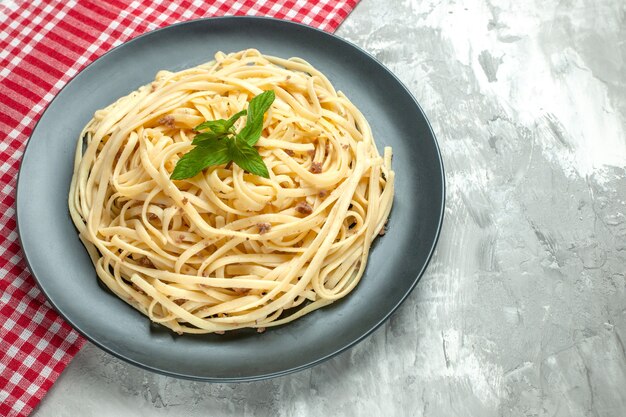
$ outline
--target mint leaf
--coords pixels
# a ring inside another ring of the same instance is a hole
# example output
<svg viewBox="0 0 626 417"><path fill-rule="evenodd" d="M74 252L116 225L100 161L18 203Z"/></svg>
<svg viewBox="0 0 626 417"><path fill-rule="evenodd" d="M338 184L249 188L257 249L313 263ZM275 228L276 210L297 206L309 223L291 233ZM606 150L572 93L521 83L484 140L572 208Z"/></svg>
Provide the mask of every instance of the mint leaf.
<svg viewBox="0 0 626 417"><path fill-rule="evenodd" d="M238 119L242 116L247 114L247 110L242 110L227 120L221 119L213 121L207 121L195 127L194 130L198 131L208 129L209 131L198 133L194 138L192 142L193 145L197 145L202 142L207 140L220 139L230 134L230 130Z"/></svg>
<svg viewBox="0 0 626 417"><path fill-rule="evenodd" d="M222 135L209 131L210 132L205 132L199 133L195 136L192 142L192 145L198 145L203 142L210 140L214 140L219 139L225 136L226 135Z"/></svg>
<svg viewBox="0 0 626 417"><path fill-rule="evenodd" d="M246 171L253 174L266 178L270 178L268 170L262 158L256 148L253 147L243 140L238 137L228 141L228 154L229 158Z"/></svg>
<svg viewBox="0 0 626 417"><path fill-rule="evenodd" d="M247 172L269 179L269 171L258 151L253 146L259 139L262 132L264 115L275 99L274 91L268 90L252 99L248 106L248 110L243 110L230 117L228 120L222 119L204 122L193 128L197 133L192 141L193 149L181 157L177 163L174 170L170 176L171 180L180 180L193 177L207 167L227 163L233 161ZM238 134L233 127L236 121L242 116L248 114L245 126Z"/></svg>
<svg viewBox="0 0 626 417"><path fill-rule="evenodd" d="M265 113L269 108L275 99L275 92L272 90L268 90L254 97L250 102L248 108L249 119L262 119Z"/></svg>
<svg viewBox="0 0 626 417"><path fill-rule="evenodd" d="M219 135L223 135L228 134L230 129L239 118L247 114L247 110L242 110L234 115L230 118L228 120L222 119L215 120L202 123L194 128L195 131L200 131L208 129L212 132Z"/></svg>
<svg viewBox="0 0 626 417"><path fill-rule="evenodd" d="M243 110L230 117L227 121L229 125L229 128L233 126L236 121L241 117L245 115L247 115L247 110Z"/></svg>
<svg viewBox="0 0 626 417"><path fill-rule="evenodd" d="M265 113L269 108L275 99L275 94L273 90L268 90L253 98L250 102L248 108L248 115L245 127L239 132L238 137L246 142L251 146L255 144L259 140L263 126L263 118Z"/></svg>
<svg viewBox="0 0 626 417"><path fill-rule="evenodd" d="M228 140L217 140L213 141L206 141L199 144L193 149L184 155L177 163L174 170L169 178L175 180L179 180L194 177L206 167L214 165L219 165L230 162Z"/></svg>

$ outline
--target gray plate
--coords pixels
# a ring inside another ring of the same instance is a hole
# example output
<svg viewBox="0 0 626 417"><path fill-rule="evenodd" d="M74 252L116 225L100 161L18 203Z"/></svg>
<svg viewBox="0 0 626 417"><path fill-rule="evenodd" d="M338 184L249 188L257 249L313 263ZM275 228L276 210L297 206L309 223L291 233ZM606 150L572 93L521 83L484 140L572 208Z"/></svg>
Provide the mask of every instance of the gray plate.
<svg viewBox="0 0 626 417"><path fill-rule="evenodd" d="M230 17L192 21L175 25L143 35L107 53L78 74L53 100L34 129L22 161L17 190L17 210L20 239L29 267L48 300L71 325L92 342L110 353L135 365L171 376L211 381L238 381L268 378L300 370L321 362L356 344L383 323L415 287L433 252L442 222L444 203L444 173L438 146L426 117L413 97L393 74L368 54L340 38L302 25L264 18ZM85 249L80 242L68 212L67 201L77 137L94 112L151 80L159 69L180 70L211 60L216 50L231 52L255 47L263 53L284 57L301 56L326 74L336 88L345 92L370 122L378 147L390 145L394 148L394 167L397 179L395 203L386 236L375 242L365 276L353 292L344 299L282 327L270 329L264 334L244 330L225 335L177 336L158 326L107 291L99 282Z"/></svg>

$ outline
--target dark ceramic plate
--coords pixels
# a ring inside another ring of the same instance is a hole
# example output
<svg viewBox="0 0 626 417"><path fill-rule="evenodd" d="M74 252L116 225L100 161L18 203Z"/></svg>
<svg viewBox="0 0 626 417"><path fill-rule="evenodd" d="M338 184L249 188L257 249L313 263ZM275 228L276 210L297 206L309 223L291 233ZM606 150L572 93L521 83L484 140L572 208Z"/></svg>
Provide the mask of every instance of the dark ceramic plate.
<svg viewBox="0 0 626 417"><path fill-rule="evenodd" d="M444 177L442 161L434 135L424 114L413 97L393 74L368 54L340 38L302 25L265 18L230 17L193 21L175 25L146 34L116 48L93 63L75 77L53 100L34 129L23 158L18 182L17 210L20 238L30 269L50 302L73 327L99 347L135 365L171 376L209 381L241 381L273 377L310 367L356 344L382 324L415 287L433 252L442 222L444 205ZM346 93L370 122L379 149L386 145L393 146L396 177L396 194L387 234L376 241L363 279L353 292L344 299L284 326L270 329L264 335L244 330L225 335L176 335L155 325L102 287L68 213L67 199L77 137L94 112L151 80L159 69L179 70L211 60L216 51L232 52L254 47L263 53L283 57L301 56L326 74L336 88Z"/></svg>

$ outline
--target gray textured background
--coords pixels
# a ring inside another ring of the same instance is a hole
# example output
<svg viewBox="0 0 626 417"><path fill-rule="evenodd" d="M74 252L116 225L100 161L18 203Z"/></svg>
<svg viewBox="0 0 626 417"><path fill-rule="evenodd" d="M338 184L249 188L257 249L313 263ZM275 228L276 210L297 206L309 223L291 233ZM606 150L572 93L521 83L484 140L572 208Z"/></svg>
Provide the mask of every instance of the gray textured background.
<svg viewBox="0 0 626 417"><path fill-rule="evenodd" d="M405 416L625 416L626 410L626 220L626 3L622 0L504 1L500 0L362 0L337 33L364 48L390 67L410 88L430 118L444 154L448 187L446 219L439 246L426 275L407 301L385 326L351 351L310 370L264 382L213 386L163 377L132 367L88 344L72 362L33 415L37 417L90 416L326 416L330 415Z"/></svg>

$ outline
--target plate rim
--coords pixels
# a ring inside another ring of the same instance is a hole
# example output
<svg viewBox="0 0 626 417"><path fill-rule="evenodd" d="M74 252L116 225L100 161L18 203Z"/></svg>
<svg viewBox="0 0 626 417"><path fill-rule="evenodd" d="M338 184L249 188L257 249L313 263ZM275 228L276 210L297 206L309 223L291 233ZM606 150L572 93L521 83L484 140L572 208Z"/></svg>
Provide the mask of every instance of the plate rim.
<svg viewBox="0 0 626 417"><path fill-rule="evenodd" d="M260 381L283 376L310 368L326 361L352 348L367 338L390 318L406 300L418 284L430 264L441 234L445 214L446 198L446 179L442 153L436 136L429 119L414 95L395 74L374 56L359 46L335 34L299 22L263 16L220 16L216 17L208 17L183 21L145 32L112 48L91 62L71 77L46 106L39 116L29 136L20 159L20 167L16 178L15 207L16 229L25 264L40 290L57 314L79 334L100 349L127 363L142 369L159 374L180 379L216 383L234 383ZM51 298L31 267L28 250L24 247L21 230L22 217L19 209L20 195L24 192L20 186L20 182L22 175L23 161L27 157L32 137L36 131L40 121L65 88L78 76L93 65L118 49L125 47L142 38L175 27L199 23L210 24L215 21L270 21L276 24L295 27L318 33L347 45L375 62L380 69L389 74L412 100L421 113L432 137L441 175L441 203L438 214L439 219L433 240L424 263L410 287L384 315L366 331L350 342L326 355L284 370L243 377L206 377L164 370L133 359L106 346L74 323Z"/></svg>

